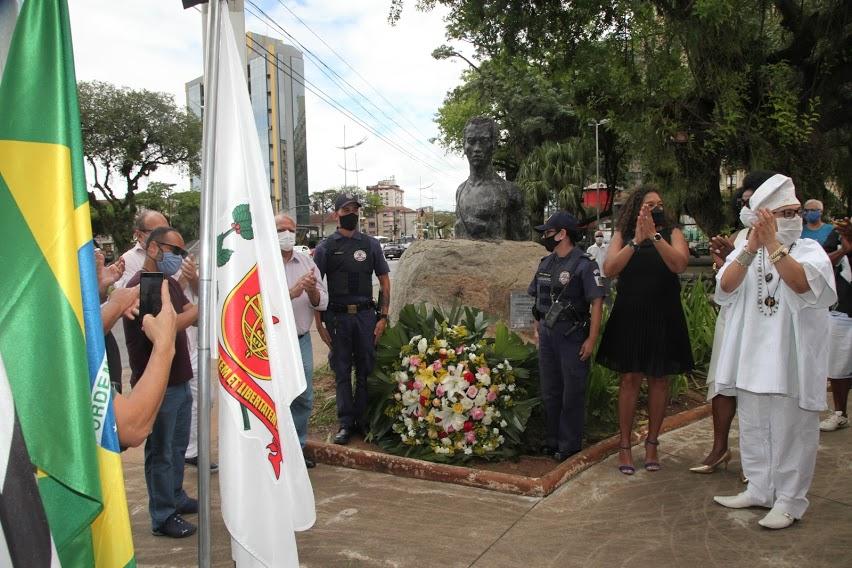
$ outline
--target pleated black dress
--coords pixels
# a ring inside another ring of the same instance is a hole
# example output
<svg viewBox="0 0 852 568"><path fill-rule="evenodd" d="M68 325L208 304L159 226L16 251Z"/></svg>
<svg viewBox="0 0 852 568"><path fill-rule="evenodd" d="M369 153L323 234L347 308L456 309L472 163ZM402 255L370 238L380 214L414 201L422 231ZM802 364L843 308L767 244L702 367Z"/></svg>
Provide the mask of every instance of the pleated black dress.
<svg viewBox="0 0 852 568"><path fill-rule="evenodd" d="M634 253L627 265L618 277L615 302L606 326L597 355L597 362L618 373L639 372L652 377L675 375L690 371L694 365L686 322L680 299L680 278L668 269L659 253L650 241L646 241ZM664 231L662 236L670 243L671 231Z"/></svg>

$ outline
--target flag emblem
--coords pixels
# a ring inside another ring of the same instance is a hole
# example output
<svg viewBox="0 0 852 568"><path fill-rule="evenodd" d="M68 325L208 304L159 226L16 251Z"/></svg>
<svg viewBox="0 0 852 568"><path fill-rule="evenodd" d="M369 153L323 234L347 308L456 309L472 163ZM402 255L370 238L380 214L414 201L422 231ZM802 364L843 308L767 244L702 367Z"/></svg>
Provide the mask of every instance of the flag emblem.
<svg viewBox="0 0 852 568"><path fill-rule="evenodd" d="M272 437L271 442L265 447L269 451L268 458L276 479L279 478L282 458L278 429L278 418L273 397L256 381L270 381L271 375L266 339L263 329L263 311L260 293L260 282L256 263L240 282L233 289L223 303L222 312L222 330L219 354L218 376L222 387L240 403L244 413L248 411L255 415L269 431ZM245 429L249 429L247 418L244 422ZM277 323L277 318L273 317L273 323Z"/></svg>

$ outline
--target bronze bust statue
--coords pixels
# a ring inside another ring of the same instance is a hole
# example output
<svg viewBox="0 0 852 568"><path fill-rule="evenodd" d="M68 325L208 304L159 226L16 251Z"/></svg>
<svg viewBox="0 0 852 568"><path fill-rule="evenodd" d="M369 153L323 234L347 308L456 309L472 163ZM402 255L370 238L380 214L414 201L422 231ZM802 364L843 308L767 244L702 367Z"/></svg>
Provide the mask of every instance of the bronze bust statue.
<svg viewBox="0 0 852 568"><path fill-rule="evenodd" d="M497 143L498 131L494 120L483 117L473 117L464 127L464 151L470 166L470 174L468 179L458 187L456 194L456 215L455 234L456 238L476 240L510 240L521 241L530 239L530 230L523 195L518 186L499 177L494 170L492 160Z"/></svg>

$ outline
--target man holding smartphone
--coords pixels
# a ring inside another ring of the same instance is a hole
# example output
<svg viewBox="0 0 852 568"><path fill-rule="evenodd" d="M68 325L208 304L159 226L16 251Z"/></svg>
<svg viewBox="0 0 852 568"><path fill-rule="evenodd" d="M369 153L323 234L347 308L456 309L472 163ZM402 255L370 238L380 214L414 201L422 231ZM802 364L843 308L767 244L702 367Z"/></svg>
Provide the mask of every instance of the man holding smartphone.
<svg viewBox="0 0 852 568"><path fill-rule="evenodd" d="M198 307L189 302L175 278L187 254L182 236L172 227L157 227L149 233L145 246L145 258L141 269L127 280L126 287L138 285L147 271L161 273L168 286L170 301L177 315L176 323L175 352L169 374L169 381L156 419L145 446L145 471L153 535L177 538L188 537L196 531L195 526L180 515L198 513L198 503L183 492L184 458L188 442L191 418L192 396L188 384L193 375L187 343L186 329L196 323ZM153 345L142 329L141 318L133 320L124 317L123 323L131 371L131 385L135 386L144 372L152 355Z"/></svg>

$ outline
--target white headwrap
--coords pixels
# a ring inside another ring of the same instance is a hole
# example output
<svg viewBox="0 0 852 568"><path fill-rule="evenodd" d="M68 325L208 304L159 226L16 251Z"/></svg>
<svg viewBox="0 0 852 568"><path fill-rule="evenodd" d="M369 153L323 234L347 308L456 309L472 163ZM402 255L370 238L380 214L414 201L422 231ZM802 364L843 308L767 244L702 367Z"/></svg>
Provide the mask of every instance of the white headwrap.
<svg viewBox="0 0 852 568"><path fill-rule="evenodd" d="M780 174L775 174L761 185L752 195L749 200L749 207L753 211L763 208L773 211L784 206L797 205L801 205L795 194L795 187L791 178Z"/></svg>

